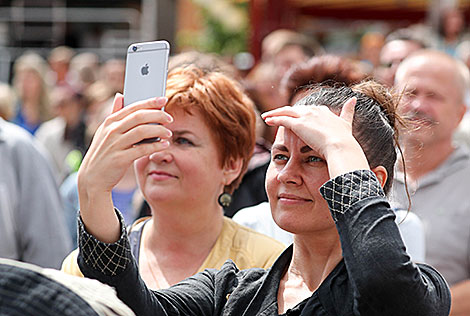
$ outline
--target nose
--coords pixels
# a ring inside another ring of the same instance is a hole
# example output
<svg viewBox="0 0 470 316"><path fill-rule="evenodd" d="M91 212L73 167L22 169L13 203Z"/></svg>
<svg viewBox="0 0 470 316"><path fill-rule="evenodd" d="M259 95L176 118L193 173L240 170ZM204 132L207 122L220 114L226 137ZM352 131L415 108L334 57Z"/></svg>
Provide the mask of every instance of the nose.
<svg viewBox="0 0 470 316"><path fill-rule="evenodd" d="M277 176L277 180L280 182L285 184L300 185L302 184L302 178L300 173L300 169L298 165L298 163L294 162L291 158L282 168L279 172Z"/></svg>
<svg viewBox="0 0 470 316"><path fill-rule="evenodd" d="M422 107L422 100L420 98L416 97L411 100L410 105L411 109L416 110Z"/></svg>
<svg viewBox="0 0 470 316"><path fill-rule="evenodd" d="M422 110L423 106L423 100L418 96L412 96L406 103L406 107L405 107L407 111L416 112Z"/></svg>
<svg viewBox="0 0 470 316"><path fill-rule="evenodd" d="M149 156L149 160L156 163L169 163L173 161L173 155L170 148L172 147L171 143L170 142L170 146L164 149L153 153Z"/></svg>

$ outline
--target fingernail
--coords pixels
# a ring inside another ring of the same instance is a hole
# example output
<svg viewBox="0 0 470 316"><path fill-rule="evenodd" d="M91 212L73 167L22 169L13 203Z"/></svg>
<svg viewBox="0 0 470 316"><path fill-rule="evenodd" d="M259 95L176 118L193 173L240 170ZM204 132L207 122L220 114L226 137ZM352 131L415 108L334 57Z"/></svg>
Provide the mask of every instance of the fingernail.
<svg viewBox="0 0 470 316"><path fill-rule="evenodd" d="M166 97L159 97L155 100L157 101L157 105L162 105L166 104L167 100L168 101Z"/></svg>

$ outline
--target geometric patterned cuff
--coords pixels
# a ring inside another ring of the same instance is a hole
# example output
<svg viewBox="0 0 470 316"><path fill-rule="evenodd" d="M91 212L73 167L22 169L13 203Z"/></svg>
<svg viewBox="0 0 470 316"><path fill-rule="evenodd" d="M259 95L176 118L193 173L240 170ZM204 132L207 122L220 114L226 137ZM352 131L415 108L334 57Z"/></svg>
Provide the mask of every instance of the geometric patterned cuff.
<svg viewBox="0 0 470 316"><path fill-rule="evenodd" d="M368 197L377 196L386 197L379 182L374 173L370 170L357 170L336 177L331 179L321 186L320 191L323 197L328 203L330 211L335 222L337 221L337 214L343 214L355 203Z"/></svg>
<svg viewBox="0 0 470 316"><path fill-rule="evenodd" d="M116 208L115 210L119 219L121 227L121 234L120 239L116 242L111 244L102 242L98 240L92 235L87 232L80 216L78 222L79 234L79 247L83 258L87 265L91 266L94 270L99 271L107 276L114 276L119 274L126 269L127 265L131 262L131 251L123 218L120 212Z"/></svg>

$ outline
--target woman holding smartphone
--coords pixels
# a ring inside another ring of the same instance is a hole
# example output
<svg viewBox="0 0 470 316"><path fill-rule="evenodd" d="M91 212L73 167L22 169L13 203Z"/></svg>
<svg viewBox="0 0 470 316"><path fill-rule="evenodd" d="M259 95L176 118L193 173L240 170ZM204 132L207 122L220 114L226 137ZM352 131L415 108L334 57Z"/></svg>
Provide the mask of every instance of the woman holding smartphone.
<svg viewBox="0 0 470 316"><path fill-rule="evenodd" d="M140 189L151 210L152 216L133 225L130 231L131 250L138 263L141 276L149 288L156 289L166 288L206 268L219 268L227 259L231 259L244 269L253 267L268 268L285 248L280 242L244 227L223 216L222 205L224 200L237 187L246 168L254 147L255 114L252 103L236 82L221 73L189 66L171 70L168 76L166 92L168 102L163 98L139 102L123 107L123 97L119 94L114 101L114 113L107 118L97 131L79 172L78 181L81 210L106 226L95 228L106 235L115 231L119 225L111 198L111 190L123 176L125 171L133 164ZM62 269L71 274L80 275L75 252L65 260ZM151 134L163 139L159 142L136 144ZM164 105L167 112L159 111ZM149 124L157 122L163 125Z"/></svg>
<svg viewBox="0 0 470 316"><path fill-rule="evenodd" d="M450 294L447 284L440 274L430 266L413 263L406 251L391 209L385 195L390 189L396 157L397 124L396 101L383 87L371 81L351 87L317 87L292 107L284 107L262 114L267 125L278 127L267 175L266 186L274 220L282 228L294 233L294 242L277 260L270 270L257 269L239 270L233 262L227 261L220 270L207 270L189 278L166 290L150 291L140 279L135 261L130 254L127 236L119 216L104 195L97 196L96 188L86 188L95 181L92 171L100 164L100 148L106 152L106 138L115 138L109 129L124 117L133 116L137 119L144 112L163 125L143 130L138 123L126 124L119 131L133 134L125 138L130 158L164 153L175 134L169 127L178 120L159 110L165 103L164 99L135 104L121 111L119 98L115 103L115 112L104 125L80 171L80 192L81 208L79 265L86 276L95 278L116 287L118 296L139 315L382 315L448 315L450 306ZM136 148L130 144L150 136L163 138L162 143ZM147 122L142 116L140 122Z"/></svg>

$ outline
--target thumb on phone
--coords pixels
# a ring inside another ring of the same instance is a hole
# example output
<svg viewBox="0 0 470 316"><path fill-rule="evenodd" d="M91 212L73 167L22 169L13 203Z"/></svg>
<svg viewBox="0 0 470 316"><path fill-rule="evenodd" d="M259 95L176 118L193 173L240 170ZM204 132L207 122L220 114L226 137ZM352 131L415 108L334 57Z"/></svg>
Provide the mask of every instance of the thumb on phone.
<svg viewBox="0 0 470 316"><path fill-rule="evenodd" d="M113 106L112 113L114 113L120 110L124 107L124 98L122 94L120 93L116 93L116 94L113 101Z"/></svg>

